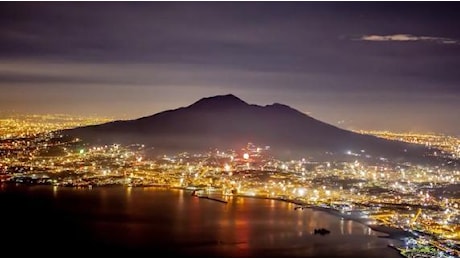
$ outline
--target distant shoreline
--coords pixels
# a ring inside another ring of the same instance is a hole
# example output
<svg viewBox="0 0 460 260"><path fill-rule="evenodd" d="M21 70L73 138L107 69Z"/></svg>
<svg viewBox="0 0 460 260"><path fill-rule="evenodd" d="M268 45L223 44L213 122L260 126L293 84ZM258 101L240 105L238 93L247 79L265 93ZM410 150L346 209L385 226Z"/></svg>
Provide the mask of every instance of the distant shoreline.
<svg viewBox="0 0 460 260"><path fill-rule="evenodd" d="M264 199L284 202L291 203L298 206L308 208L314 210L325 212L331 215L333 215L344 219L349 220L355 221L368 227L374 231L386 234L388 236L378 236L382 238L395 239L400 239L404 237L410 237L414 236L410 233L401 229L394 228L386 226L374 224L369 224L361 219L349 216L341 213L334 209L325 208L318 206L311 205L287 199L274 198L259 196L237 195L228 195L226 196L249 198Z"/></svg>
<svg viewBox="0 0 460 260"><path fill-rule="evenodd" d="M219 194L219 196L225 197L226 196L237 198L239 197L244 198L271 200L289 203L291 203L297 206L306 208L318 211L321 211L334 216L339 217L343 219L354 221L361 224L366 226L372 230L386 235L380 236L379 235L376 237L387 239L399 240L405 237L413 237L413 234L403 230L386 226L374 224L368 224L362 219L343 214L334 209L326 208L312 205L288 199L274 198L270 197L258 196L253 196L237 194L223 195ZM187 190L186 188L178 188L180 189ZM399 252L394 246L392 247ZM401 253L400 256L405 257ZM390 244L387 245L390 246Z"/></svg>

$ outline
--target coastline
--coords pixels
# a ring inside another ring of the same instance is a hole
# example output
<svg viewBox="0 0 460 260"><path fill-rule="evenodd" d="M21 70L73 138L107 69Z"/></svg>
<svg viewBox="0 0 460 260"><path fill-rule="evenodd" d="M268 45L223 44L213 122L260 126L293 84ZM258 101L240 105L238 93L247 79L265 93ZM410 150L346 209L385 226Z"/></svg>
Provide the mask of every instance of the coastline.
<svg viewBox="0 0 460 260"><path fill-rule="evenodd" d="M371 224L367 223L366 219L354 217L350 215L344 214L334 209L309 204L299 201L291 199L287 199L271 197L267 197L258 195L253 196L240 194L234 194L224 195L217 193L212 192L205 196L201 198L211 200L218 202L224 203L224 200L211 197L212 195L216 195L220 197L237 197L257 199L261 199L278 201L290 203L300 208L308 208L314 210L325 212L332 215L348 220L352 220L364 225L368 227L374 231L386 234L385 236L381 236L379 237L390 239L394 239L398 240L404 237L414 237L414 235L409 232L396 228L375 224ZM175 190L192 191L194 190L184 187L173 187L165 185L150 185L146 186L133 186L133 188L155 188ZM95 186L98 188L103 188L103 186Z"/></svg>
<svg viewBox="0 0 460 260"><path fill-rule="evenodd" d="M385 234L384 235L376 234L376 236L380 238L394 240L392 241L385 241L388 246L393 245L398 245L397 240L403 237L406 231L389 227L368 224L366 219L362 219L342 213L334 209L313 205L299 201L290 199L277 198L262 196L255 196L239 194L235 194L223 195L218 192L208 192L202 199L218 202L225 207L225 206L229 201L231 205L232 200L239 197L243 198L260 199L284 202L294 204L290 210L294 210L295 207L301 207L324 212L336 217L354 221L367 227L374 231ZM185 191L182 196L192 196L193 189L188 189L184 187L147 186L144 187L138 186L131 187L118 185L108 187L116 187L116 186L129 189L134 188L142 188L142 190L151 188L163 190L179 191L180 190ZM92 189L107 188L103 186L97 186ZM396 246L393 250L398 250L399 256L404 257L399 251ZM74 189L70 187L61 187L65 189ZM36 186L34 185L18 185L21 186ZM51 187L53 186L45 185Z"/></svg>
<svg viewBox="0 0 460 260"><path fill-rule="evenodd" d="M299 201L291 199L276 198L272 197L268 197L257 195L253 196L240 194L234 194L224 195L216 193L216 195L223 197L236 197L259 199L271 200L285 202L293 204L301 208L308 208L314 210L321 211L344 219L349 220L355 221L368 227L372 230L386 235L378 237L388 239L399 240L406 237L415 237L414 235L407 231L401 229L375 224L371 224L367 223L366 219L354 217L350 215L344 214L334 209L309 204ZM170 187L176 189L180 189L185 191L189 191L191 190L186 188L180 187ZM210 195L213 193L209 193Z"/></svg>
<svg viewBox="0 0 460 260"><path fill-rule="evenodd" d="M244 256L257 257L272 256L283 257L287 256L302 257L309 256L340 257L342 253L351 257L365 255L376 257L383 255L387 257L401 257L397 252L386 246L393 241L378 238L375 233L358 223L350 221L342 221L334 216L310 210L298 212L293 209L296 205L266 200L256 200L226 196L222 197L217 193L209 194L210 197L218 198L228 201L227 205L208 200L202 200L192 197L190 192L177 189L153 188L136 188L118 186L102 187L90 189L64 187L56 189L50 186L32 187L27 185L26 189L8 190L16 193L2 198L11 203L4 204L14 209L18 200L9 200L13 195L23 199L24 212L36 209L39 204L44 210L39 212L40 219L60 221L64 215L75 225L65 225L79 230L80 224L85 226L85 230L101 234L94 239L95 243L109 241L100 239L112 239L112 232L107 232L109 228L119 235L113 237L114 243L118 243L121 250L132 250L129 243L149 251L152 245L147 239L155 237L166 244L177 240L167 241L162 240L163 228L174 231L174 225L164 225L163 221L170 223L180 223L190 225L190 229L183 229L183 239L178 239L175 246L189 250L191 255L199 256L198 251L208 252L210 256L227 256L227 253L242 256L238 252L250 245L251 249ZM148 236L139 236L135 234L128 240L123 231L138 227L137 224L150 226L144 230ZM332 231L330 236L313 236L313 228L324 227ZM33 228L47 229L48 225L41 222ZM247 229L251 230L246 237L237 236ZM60 229L66 234L72 235L71 229ZM200 234L196 240L188 240L193 234ZM21 230L29 230L29 225L20 225ZM13 235L17 227L8 224ZM66 244L65 240L55 236L56 241ZM209 241L224 241L220 244L209 244ZM220 234L216 234L217 227L222 228ZM231 244L244 241L252 243L240 244ZM26 214L17 220L28 219ZM64 213L50 215L49 212ZM194 214L201 218L190 218ZM344 229L344 233L340 233L341 225ZM162 243L158 248L166 248ZM121 203L125 206L112 206ZM139 242L130 242L134 240L139 238ZM88 201L94 202L88 207ZM299 221L304 224L299 227ZM213 239L208 238L207 235L211 235ZM206 219L213 216L213 220ZM270 239L269 234L275 239ZM40 232L34 232L39 236Z"/></svg>
<svg viewBox="0 0 460 260"><path fill-rule="evenodd" d="M226 196L236 198L240 197L243 198L248 198L270 200L285 202L293 204L300 209L302 208L306 208L318 211L321 211L326 213L343 219L350 220L354 221L368 227L372 230L376 232L382 233L385 235L377 235L377 237L385 239L390 239L396 241L400 240L405 237L414 237L414 235L409 232L396 228L375 224L371 224L367 223L366 219L354 217L340 212L334 209L313 205L298 201L290 199L274 198L270 197L258 196L252 196L239 194L223 195L218 195L224 197ZM405 257L398 248L392 243L388 243L388 247L396 250L401 257Z"/></svg>
<svg viewBox="0 0 460 260"><path fill-rule="evenodd" d="M381 238L394 239L398 240L405 237L413 237L414 235L409 232L399 229L381 225L375 224L370 224L365 221L369 219L358 218L345 214L343 214L336 210L331 208L325 208L320 206L312 205L298 201L294 200L278 198L267 197L259 196L237 195L225 195L227 196L238 197L251 198L272 200L285 202L294 204L299 207L312 209L313 210L321 211L344 219L349 220L355 221L368 227L374 231L386 234L386 236L380 236Z"/></svg>

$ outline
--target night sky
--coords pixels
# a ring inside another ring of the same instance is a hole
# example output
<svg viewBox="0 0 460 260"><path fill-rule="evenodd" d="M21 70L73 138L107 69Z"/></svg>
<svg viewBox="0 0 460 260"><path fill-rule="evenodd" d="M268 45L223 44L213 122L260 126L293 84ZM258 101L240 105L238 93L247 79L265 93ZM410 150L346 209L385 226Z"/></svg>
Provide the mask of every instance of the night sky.
<svg viewBox="0 0 460 260"><path fill-rule="evenodd" d="M134 118L190 104L203 97L232 93L250 103L264 105L276 102L287 104L318 119L344 128L407 131L432 131L460 135L460 2L431 3L423 2L143 2L132 3L122 2L15 2L9 3L1 2L0 10L0 110L30 113L63 113L110 116L116 118Z"/></svg>

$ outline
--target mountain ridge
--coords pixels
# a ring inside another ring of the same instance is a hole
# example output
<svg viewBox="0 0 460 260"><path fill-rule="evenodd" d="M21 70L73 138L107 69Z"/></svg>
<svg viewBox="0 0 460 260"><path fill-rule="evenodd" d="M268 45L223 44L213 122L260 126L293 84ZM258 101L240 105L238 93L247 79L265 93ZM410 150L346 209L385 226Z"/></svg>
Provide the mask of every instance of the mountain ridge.
<svg viewBox="0 0 460 260"><path fill-rule="evenodd" d="M368 135L358 134L320 121L289 106L278 103L263 106L250 104L231 94L203 98L188 106L161 112L151 115L132 120L116 121L98 125L82 127L63 131L64 134L80 137L91 143L120 143L124 144L135 143L142 143L154 147L156 151L161 152L204 151L211 148L226 149L239 149L249 142L272 147L276 155L303 157L309 154L322 154L327 152L340 154L344 154L347 150L358 151L364 150L372 152L373 156L396 157L405 157L415 155L422 156L428 152L424 147L396 141L387 140Z"/></svg>

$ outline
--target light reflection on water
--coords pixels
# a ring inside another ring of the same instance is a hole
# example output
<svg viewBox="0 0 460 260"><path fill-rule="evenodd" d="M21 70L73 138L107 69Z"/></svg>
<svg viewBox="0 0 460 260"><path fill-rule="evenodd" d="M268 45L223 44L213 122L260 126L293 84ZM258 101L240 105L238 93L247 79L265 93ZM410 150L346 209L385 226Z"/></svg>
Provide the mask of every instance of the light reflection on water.
<svg viewBox="0 0 460 260"><path fill-rule="evenodd" d="M340 227L341 233L343 236L344 232L344 220L342 217L340 220Z"/></svg>
<svg viewBox="0 0 460 260"><path fill-rule="evenodd" d="M126 200L129 202L131 202L132 188L133 187L127 187L126 190Z"/></svg>
<svg viewBox="0 0 460 260"><path fill-rule="evenodd" d="M58 193L58 187L57 186L53 186L52 190L53 188L53 197L56 198Z"/></svg>
<svg viewBox="0 0 460 260"><path fill-rule="evenodd" d="M292 204L271 200L229 197L227 204L191 196L191 192L182 190L167 190L159 188L151 188L111 187L75 190L70 188L44 186L27 190L32 199L39 195L44 205L50 201L54 211L69 218L78 228L78 232L87 237L84 241L95 243L103 243L121 250L169 250L183 256L242 257L264 257L281 256L292 257L325 256L398 257L397 253L387 247L388 241L377 237L378 233L359 223L342 219L324 212L310 209L294 210ZM326 228L332 232L328 235L323 236L313 234L316 228Z"/></svg>

